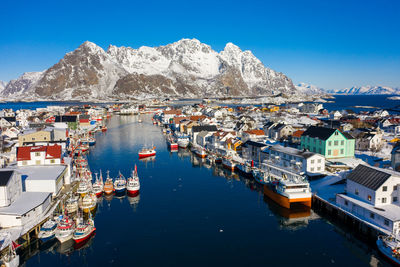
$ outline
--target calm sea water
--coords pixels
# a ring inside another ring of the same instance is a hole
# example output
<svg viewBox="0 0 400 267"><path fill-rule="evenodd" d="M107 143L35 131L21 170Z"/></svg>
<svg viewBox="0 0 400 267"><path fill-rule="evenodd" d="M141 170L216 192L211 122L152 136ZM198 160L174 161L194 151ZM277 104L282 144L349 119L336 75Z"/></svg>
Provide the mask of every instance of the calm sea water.
<svg viewBox="0 0 400 267"><path fill-rule="evenodd" d="M32 248L25 266L206 266L364 266L384 264L373 248L363 245L343 229L332 224L307 209L298 209L293 212L283 209L263 197L262 193L253 180L248 180L219 168L211 167L200 159L193 157L189 151L169 152L159 127L152 125L149 116L145 117L143 123L138 123L136 116L113 116L108 123L108 133L97 133L97 143L88 156L90 166L93 172L109 170L111 175L115 177L120 170L126 177L137 163L141 184L140 195L134 198L128 197L108 199L100 199L95 220L97 229L96 236L83 249L77 250L67 246L61 247L56 243L47 250ZM157 146L157 155L154 161L139 161L137 153L144 144Z"/></svg>

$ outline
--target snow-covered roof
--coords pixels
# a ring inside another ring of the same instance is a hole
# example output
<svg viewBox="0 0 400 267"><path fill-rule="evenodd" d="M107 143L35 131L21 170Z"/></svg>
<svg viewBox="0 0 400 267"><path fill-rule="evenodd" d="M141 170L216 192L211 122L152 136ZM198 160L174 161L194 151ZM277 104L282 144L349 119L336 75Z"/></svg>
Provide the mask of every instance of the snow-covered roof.
<svg viewBox="0 0 400 267"><path fill-rule="evenodd" d="M12 215L21 216L27 213L31 210L39 206L46 201L46 199L50 197L52 193L44 192L23 192L16 201L12 202L13 203L9 206L0 208L0 215Z"/></svg>
<svg viewBox="0 0 400 267"><path fill-rule="evenodd" d="M27 175L26 181L27 180L56 180L63 172L67 166L63 165L56 165L48 166L44 165L46 166L28 166L18 167L17 169L21 174L22 175Z"/></svg>

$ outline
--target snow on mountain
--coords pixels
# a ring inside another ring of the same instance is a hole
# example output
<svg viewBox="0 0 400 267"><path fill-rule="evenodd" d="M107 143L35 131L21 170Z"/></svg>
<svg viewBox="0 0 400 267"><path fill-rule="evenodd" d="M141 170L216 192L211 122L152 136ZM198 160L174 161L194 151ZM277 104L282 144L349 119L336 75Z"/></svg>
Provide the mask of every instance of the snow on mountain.
<svg viewBox="0 0 400 267"><path fill-rule="evenodd" d="M286 76L267 67L249 51L243 51L233 43L228 43L222 51L218 53L209 46L195 39L184 39L164 46L154 47L143 46L137 49L110 45L106 51L95 44L87 41L73 51L68 53L56 64L44 72L32 73L26 73L16 80L10 82L2 94L6 96L16 96L21 97L28 92L41 98L66 99L78 99L120 97L145 97L152 96L156 97L171 96L187 97L218 96L235 96L268 95L279 93L292 94L297 92L291 80Z"/></svg>
<svg viewBox="0 0 400 267"><path fill-rule="evenodd" d="M328 93L336 94L355 95L372 95L377 94L375 95L388 94L400 94L400 88L395 88L383 86L354 86L354 87L342 89L340 90L329 90Z"/></svg>
<svg viewBox="0 0 400 267"><path fill-rule="evenodd" d="M27 72L18 78L19 79L12 80L8 83L2 92L3 97L4 96L11 97L32 96L30 95L33 91L33 89L37 83L41 78L43 74L43 72Z"/></svg>
<svg viewBox="0 0 400 267"><path fill-rule="evenodd" d="M297 90L301 93L308 95L318 95L323 94L325 93L324 89L321 88L311 84L305 83L304 84L303 82L296 85L295 86Z"/></svg>
<svg viewBox="0 0 400 267"><path fill-rule="evenodd" d="M7 82L1 81L0 82L0 95L1 95L7 84Z"/></svg>

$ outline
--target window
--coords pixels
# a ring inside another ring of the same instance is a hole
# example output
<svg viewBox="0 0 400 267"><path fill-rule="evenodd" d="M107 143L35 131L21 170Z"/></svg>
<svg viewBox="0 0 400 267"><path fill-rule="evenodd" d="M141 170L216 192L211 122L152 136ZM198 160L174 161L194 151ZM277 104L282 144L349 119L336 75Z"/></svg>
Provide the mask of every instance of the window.
<svg viewBox="0 0 400 267"><path fill-rule="evenodd" d="M322 141L320 139L319 144L322 145Z"/></svg>
<svg viewBox="0 0 400 267"><path fill-rule="evenodd" d="M338 132L336 130L335 135L338 135Z"/></svg>
<svg viewBox="0 0 400 267"><path fill-rule="evenodd" d="M38 157L36 156L40 156L40 152L35 152L35 156Z"/></svg>
<svg viewBox="0 0 400 267"><path fill-rule="evenodd" d="M334 142L334 146L338 146L338 141L336 139Z"/></svg>
<svg viewBox="0 0 400 267"><path fill-rule="evenodd" d="M355 189L355 194L358 195L359 193L358 189Z"/></svg>
<svg viewBox="0 0 400 267"><path fill-rule="evenodd" d="M398 200L398 198L397 197L393 197L393 202L397 202Z"/></svg>
<svg viewBox="0 0 400 267"><path fill-rule="evenodd" d="M384 222L385 225L388 226L389 226L389 220L385 219Z"/></svg>
<svg viewBox="0 0 400 267"><path fill-rule="evenodd" d="M332 141L328 141L328 146L331 146L332 145Z"/></svg>
<svg viewBox="0 0 400 267"><path fill-rule="evenodd" d="M395 185L394 187L393 185L393 190L396 191L397 189L397 185Z"/></svg>
<svg viewBox="0 0 400 267"><path fill-rule="evenodd" d="M36 140L34 139L36 138L32 138L32 141Z"/></svg>
<svg viewBox="0 0 400 267"><path fill-rule="evenodd" d="M23 165L27 165L27 161L23 161L22 163Z"/></svg>
<svg viewBox="0 0 400 267"><path fill-rule="evenodd" d="M344 149L340 149L340 154L344 155L342 154L344 154Z"/></svg>
<svg viewBox="0 0 400 267"><path fill-rule="evenodd" d="M51 158L50 163L54 164L56 162L54 161L56 160L52 159Z"/></svg>
<svg viewBox="0 0 400 267"><path fill-rule="evenodd" d="M387 186L383 186L383 189L382 187L383 192L386 192L387 190Z"/></svg>
<svg viewBox="0 0 400 267"><path fill-rule="evenodd" d="M348 205L348 201L346 199L344 203L347 207Z"/></svg>
<svg viewBox="0 0 400 267"><path fill-rule="evenodd" d="M372 198L369 194L368 196L368 200L371 201L372 199Z"/></svg>
<svg viewBox="0 0 400 267"><path fill-rule="evenodd" d="M386 198L382 198L382 203L386 203Z"/></svg>
<svg viewBox="0 0 400 267"><path fill-rule="evenodd" d="M36 165L40 165L41 163L41 161L40 160L36 160Z"/></svg>
<svg viewBox="0 0 400 267"><path fill-rule="evenodd" d="M318 165L317 170L320 171L321 169L320 165L319 167Z"/></svg>
<svg viewBox="0 0 400 267"><path fill-rule="evenodd" d="M344 144L344 140L342 140L341 143L342 147Z"/></svg>
<svg viewBox="0 0 400 267"><path fill-rule="evenodd" d="M331 155L331 150L328 150L328 155Z"/></svg>
<svg viewBox="0 0 400 267"><path fill-rule="evenodd" d="M375 214L374 213L370 213L370 218L374 219L375 218Z"/></svg>
<svg viewBox="0 0 400 267"><path fill-rule="evenodd" d="M311 164L314 164L315 161L313 160L311 160Z"/></svg>
<svg viewBox="0 0 400 267"><path fill-rule="evenodd" d="M314 167L312 167L311 170L312 173L314 171Z"/></svg>
<svg viewBox="0 0 400 267"><path fill-rule="evenodd" d="M46 140L46 137L44 137L44 140Z"/></svg>
<svg viewBox="0 0 400 267"><path fill-rule="evenodd" d="M322 160L320 159L319 158L317 162L320 163L321 163Z"/></svg>

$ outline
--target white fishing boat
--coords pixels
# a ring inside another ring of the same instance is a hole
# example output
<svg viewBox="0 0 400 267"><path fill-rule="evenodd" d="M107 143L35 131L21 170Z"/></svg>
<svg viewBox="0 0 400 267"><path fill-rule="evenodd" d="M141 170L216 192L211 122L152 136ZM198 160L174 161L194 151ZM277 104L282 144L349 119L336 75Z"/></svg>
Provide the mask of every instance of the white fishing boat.
<svg viewBox="0 0 400 267"><path fill-rule="evenodd" d="M222 160L222 164L224 168L229 170L234 171L236 167L236 163L230 158L224 157Z"/></svg>
<svg viewBox="0 0 400 267"><path fill-rule="evenodd" d="M100 178L97 177L97 173L95 174L96 178L95 183L94 181L92 188L93 186L93 191L97 197L101 197L101 196L103 193L103 189L104 185L103 183L102 174L100 170Z"/></svg>
<svg viewBox="0 0 400 267"><path fill-rule="evenodd" d="M38 236L39 239L43 242L49 241L55 237L55 231L57 227L57 223L53 220L49 220L45 222L40 229Z"/></svg>
<svg viewBox="0 0 400 267"><path fill-rule="evenodd" d="M114 184L114 190L116 194L123 194L125 192L126 188L126 180L124 176L120 173L119 172L119 176L115 179Z"/></svg>
<svg viewBox="0 0 400 267"><path fill-rule="evenodd" d="M127 190L128 194L133 195L138 193L140 189L140 184L138 175L137 171L137 167L135 164L135 168L133 172L132 171L132 176L127 179Z"/></svg>
<svg viewBox="0 0 400 267"><path fill-rule="evenodd" d="M79 184L77 191L78 194L82 197L83 197L88 193L89 189L86 181L81 181Z"/></svg>
<svg viewBox="0 0 400 267"><path fill-rule="evenodd" d="M83 221L78 224L73 235L73 240L74 238L75 243L79 243L83 242L88 239L95 233L96 229L94 225L94 221L90 218L85 222L83 222Z"/></svg>
<svg viewBox="0 0 400 267"><path fill-rule="evenodd" d="M180 148L187 148L189 144L189 138L185 137L178 137L177 143Z"/></svg>
<svg viewBox="0 0 400 267"><path fill-rule="evenodd" d="M60 242L61 243L65 242L71 239L73 235L75 228L75 222L68 217L69 216L64 215L60 222L58 224L55 234L56 237Z"/></svg>
<svg viewBox="0 0 400 267"><path fill-rule="evenodd" d="M71 197L67 199L65 207L68 213L68 214L75 213L78 209L78 201L79 197L77 196L72 196L71 194Z"/></svg>

